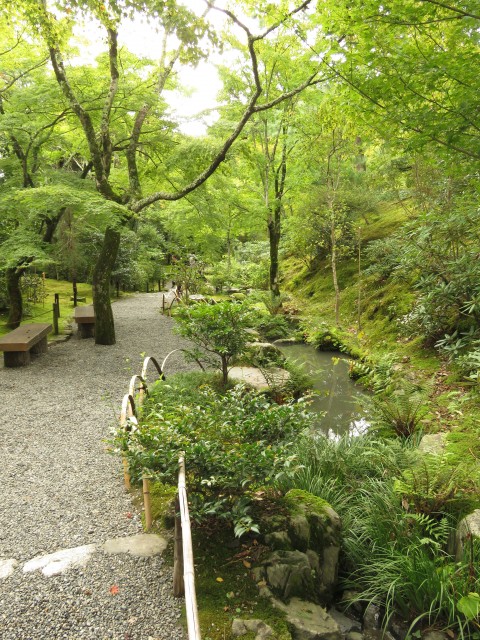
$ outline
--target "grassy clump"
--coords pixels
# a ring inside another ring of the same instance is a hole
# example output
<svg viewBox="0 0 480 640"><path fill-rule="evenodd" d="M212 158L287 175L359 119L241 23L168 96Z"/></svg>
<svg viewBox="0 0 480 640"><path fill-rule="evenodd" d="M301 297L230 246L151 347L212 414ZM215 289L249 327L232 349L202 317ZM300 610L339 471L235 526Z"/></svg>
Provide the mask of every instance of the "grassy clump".
<svg viewBox="0 0 480 640"><path fill-rule="evenodd" d="M429 479L425 482L425 459L406 442L381 440L370 435L353 439L346 437L331 441L324 437L301 439L296 451L303 464L293 477L283 479L279 485L284 490L294 487L313 493L332 505L342 518L343 528L342 580L344 587L355 590L355 600L364 603L374 602L383 606L385 611L384 622L386 626L394 614L400 614L413 627L434 626L452 629L463 638L472 638L474 628L463 611L462 599L480 591L480 578L475 569L480 559L480 549L471 547L459 563L449 552L449 542L465 506L464 496L452 489L451 477L436 459L429 460Z"/></svg>

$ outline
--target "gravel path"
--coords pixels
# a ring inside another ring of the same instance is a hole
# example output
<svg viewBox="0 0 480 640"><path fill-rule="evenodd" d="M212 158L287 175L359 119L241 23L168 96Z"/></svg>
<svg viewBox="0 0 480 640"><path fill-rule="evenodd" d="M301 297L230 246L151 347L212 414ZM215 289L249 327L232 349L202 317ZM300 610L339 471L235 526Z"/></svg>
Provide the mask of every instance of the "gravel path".
<svg viewBox="0 0 480 640"><path fill-rule="evenodd" d="M141 558L128 555L107 555L98 549L86 566L72 567L63 573L46 578L39 570L24 574L22 566L34 557L81 545L102 544L108 539L141 533L141 524L124 489L120 459L106 452L105 439L116 422L122 398L126 392L131 375L141 372L143 353L155 356L161 361L167 353L185 343L171 332L172 319L160 315L160 294L140 294L114 303L117 343L113 347L97 346L92 339L81 339L75 334L68 342L52 346L46 354L34 359L30 366L12 369L0 368L0 387L2 394L0 485L0 560L15 559L18 564L12 575L0 579L0 639L5 640L104 640L175 640L183 637L179 626L180 604L172 598L171 572L160 556ZM190 369L179 352L169 359L165 374Z"/></svg>

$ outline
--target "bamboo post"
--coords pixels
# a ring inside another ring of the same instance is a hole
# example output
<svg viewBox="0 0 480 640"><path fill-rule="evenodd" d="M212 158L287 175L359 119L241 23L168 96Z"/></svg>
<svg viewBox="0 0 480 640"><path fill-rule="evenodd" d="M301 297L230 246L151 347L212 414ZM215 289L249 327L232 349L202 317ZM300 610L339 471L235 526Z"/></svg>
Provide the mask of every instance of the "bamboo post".
<svg viewBox="0 0 480 640"><path fill-rule="evenodd" d="M145 526L147 531L151 530L152 524L151 499L150 494L150 482L147 477L143 477L143 494L144 500L145 522Z"/></svg>
<svg viewBox="0 0 480 640"><path fill-rule="evenodd" d="M182 538L182 531L180 511L180 506L178 493L175 500L175 521L174 544L174 559L173 582L173 591L175 597L182 597L185 592L183 576L183 561Z"/></svg>
<svg viewBox="0 0 480 640"><path fill-rule="evenodd" d="M130 490L131 488L131 477L130 477L128 461L125 455L123 455L122 459L124 478L125 489Z"/></svg>
<svg viewBox="0 0 480 640"><path fill-rule="evenodd" d="M53 318L54 334L57 335L59 334L58 317L58 308L55 302L53 304Z"/></svg>

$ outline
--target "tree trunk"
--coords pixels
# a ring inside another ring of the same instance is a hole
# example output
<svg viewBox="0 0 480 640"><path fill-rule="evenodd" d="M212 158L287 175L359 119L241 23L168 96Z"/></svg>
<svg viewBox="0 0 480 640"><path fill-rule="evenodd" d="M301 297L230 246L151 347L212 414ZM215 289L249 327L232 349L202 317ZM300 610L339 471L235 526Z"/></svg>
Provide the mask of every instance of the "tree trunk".
<svg viewBox="0 0 480 640"><path fill-rule="evenodd" d="M103 246L95 266L93 276L93 301L96 319L95 320L95 344L110 345L115 344L115 330L110 298L110 286L111 274L117 255L120 243L120 232L108 226L105 232Z"/></svg>
<svg viewBox="0 0 480 640"><path fill-rule="evenodd" d="M340 294L337 276L336 263L337 256L336 255L336 245L335 222L332 216L331 229L331 265L333 281L335 292L335 320L337 325L339 325Z"/></svg>
<svg viewBox="0 0 480 640"><path fill-rule="evenodd" d="M23 310L22 295L20 287L20 279L24 272L24 269L17 267L11 267L6 270L6 277L7 291L9 299L9 313L7 321L7 327L11 329L17 328L20 324L22 318Z"/></svg>
<svg viewBox="0 0 480 640"><path fill-rule="evenodd" d="M280 295L278 280L279 262L279 248L281 232L280 217L280 206L276 206L274 213L268 223L269 244L270 252L270 260L269 287L272 295L276 297Z"/></svg>
<svg viewBox="0 0 480 640"><path fill-rule="evenodd" d="M223 356L221 356L222 368L222 379L223 387L225 388L227 387L228 379L228 363L227 359Z"/></svg>

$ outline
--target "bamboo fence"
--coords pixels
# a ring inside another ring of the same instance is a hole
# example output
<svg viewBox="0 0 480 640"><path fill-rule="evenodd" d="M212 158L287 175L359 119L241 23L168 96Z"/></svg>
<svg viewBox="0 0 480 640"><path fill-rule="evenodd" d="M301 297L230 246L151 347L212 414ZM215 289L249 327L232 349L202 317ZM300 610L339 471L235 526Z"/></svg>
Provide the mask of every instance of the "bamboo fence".
<svg viewBox="0 0 480 640"><path fill-rule="evenodd" d="M175 597L185 596L185 602L188 636L188 640L201 640L195 587L194 564L190 521L186 485L185 457L182 453L179 457L178 489L175 507L174 566L173 589ZM120 420L120 428L126 433L126 448L122 457L125 486L127 490L131 490L131 481L126 453L128 449L128 434L133 426L137 426L144 400L148 394L147 371L150 364L155 368L159 379L165 380L163 368L169 356L178 350L174 350L167 355L161 367L153 356L149 356L144 359L141 375L133 375L129 384L128 392L124 397L122 402ZM150 494L150 480L146 474L142 478L146 531L151 530L152 520Z"/></svg>

